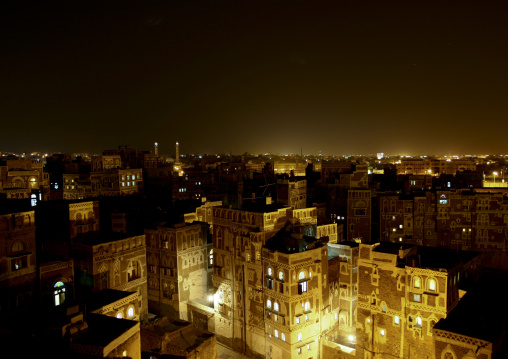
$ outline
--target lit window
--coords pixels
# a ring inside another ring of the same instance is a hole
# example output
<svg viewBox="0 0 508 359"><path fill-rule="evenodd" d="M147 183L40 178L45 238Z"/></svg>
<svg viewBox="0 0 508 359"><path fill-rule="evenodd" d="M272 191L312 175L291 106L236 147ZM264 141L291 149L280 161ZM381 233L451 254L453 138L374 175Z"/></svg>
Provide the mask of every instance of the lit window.
<svg viewBox="0 0 508 359"><path fill-rule="evenodd" d="M298 341L301 342L302 340L302 336L303 338L302 333L298 333Z"/></svg>
<svg viewBox="0 0 508 359"><path fill-rule="evenodd" d="M286 338L285 337L285 333L281 333L281 340L285 342Z"/></svg>
<svg viewBox="0 0 508 359"><path fill-rule="evenodd" d="M267 308L271 308L272 307L272 303L271 300L267 300Z"/></svg>
<svg viewBox="0 0 508 359"><path fill-rule="evenodd" d="M282 280L284 279L284 275L282 271L280 271L279 274L279 280L283 281Z"/></svg>
<svg viewBox="0 0 508 359"><path fill-rule="evenodd" d="M300 280L304 280L306 278L305 274L306 273L302 271L302 272L299 273L298 279Z"/></svg>
<svg viewBox="0 0 508 359"><path fill-rule="evenodd" d="M395 316L394 319L394 323L395 325L399 325L400 324L400 320L399 316Z"/></svg>
<svg viewBox="0 0 508 359"><path fill-rule="evenodd" d="M309 319L309 315L305 315L305 320L308 321Z"/></svg>
<svg viewBox="0 0 508 359"><path fill-rule="evenodd" d="M339 318L338 317L337 313L335 313L335 319Z"/></svg>
<svg viewBox="0 0 508 359"><path fill-rule="evenodd" d="M393 228L392 231L395 232L396 230L396 228Z"/></svg>
<svg viewBox="0 0 508 359"><path fill-rule="evenodd" d="M310 302L306 302L304 306L304 310L307 311L311 310L310 309Z"/></svg>
<svg viewBox="0 0 508 359"><path fill-rule="evenodd" d="M414 288L421 288L421 281L420 277L416 276L415 276L413 280L414 286Z"/></svg>
<svg viewBox="0 0 508 359"><path fill-rule="evenodd" d="M434 279L430 279L429 282L429 288L427 288L431 291L436 291L436 281Z"/></svg>
<svg viewBox="0 0 508 359"><path fill-rule="evenodd" d="M422 326L422 319L421 317L417 317L416 323L416 327L421 328Z"/></svg>
<svg viewBox="0 0 508 359"><path fill-rule="evenodd" d="M278 338L279 337L279 333L277 329L276 330L275 328L274 333L275 338Z"/></svg>
<svg viewBox="0 0 508 359"><path fill-rule="evenodd" d="M128 317L131 318L134 316L134 308L130 307L128 310Z"/></svg>
<svg viewBox="0 0 508 359"><path fill-rule="evenodd" d="M298 348L297 350L298 354L301 354L301 348Z"/></svg>
<svg viewBox="0 0 508 359"><path fill-rule="evenodd" d="M401 225L400 223L399 228L402 229L403 227L402 223Z"/></svg>
<svg viewBox="0 0 508 359"><path fill-rule="evenodd" d="M300 317L296 317L296 324L300 324Z"/></svg>
<svg viewBox="0 0 508 359"><path fill-rule="evenodd" d="M271 267L269 267L268 270L268 275L271 276L273 275L273 271Z"/></svg>
<svg viewBox="0 0 508 359"><path fill-rule="evenodd" d="M421 294L414 294L414 301L417 302L421 302Z"/></svg>
<svg viewBox="0 0 508 359"><path fill-rule="evenodd" d="M274 309L275 311L279 311L279 305L276 301L274 304Z"/></svg>
<svg viewBox="0 0 508 359"><path fill-rule="evenodd" d="M305 280L304 282L300 282L298 285L298 290L299 294L301 294L305 292L307 292L307 283Z"/></svg>
<svg viewBox="0 0 508 359"><path fill-rule="evenodd" d="M123 318L123 315L120 311L118 314L117 312L116 318L121 319Z"/></svg>
<svg viewBox="0 0 508 359"><path fill-rule="evenodd" d="M307 350L310 350L310 344L307 344Z"/></svg>
<svg viewBox="0 0 508 359"><path fill-rule="evenodd" d="M63 282L59 281L55 283L54 288L54 300L55 306L58 306L64 303L65 301L65 286Z"/></svg>
<svg viewBox="0 0 508 359"><path fill-rule="evenodd" d="M123 357L127 357L127 352L125 349L122 354Z"/></svg>
<svg viewBox="0 0 508 359"><path fill-rule="evenodd" d="M381 336L384 336L385 335L385 331L386 330L382 329L380 331Z"/></svg>

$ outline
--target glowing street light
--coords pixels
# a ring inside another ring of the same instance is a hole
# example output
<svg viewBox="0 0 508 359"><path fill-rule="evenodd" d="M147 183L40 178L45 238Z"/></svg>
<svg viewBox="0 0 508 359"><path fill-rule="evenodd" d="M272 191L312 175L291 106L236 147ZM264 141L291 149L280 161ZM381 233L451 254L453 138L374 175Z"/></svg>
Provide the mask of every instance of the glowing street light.
<svg viewBox="0 0 508 359"><path fill-rule="evenodd" d="M498 172L494 171L493 173L494 179L493 183L494 182L495 185L495 178L498 174Z"/></svg>

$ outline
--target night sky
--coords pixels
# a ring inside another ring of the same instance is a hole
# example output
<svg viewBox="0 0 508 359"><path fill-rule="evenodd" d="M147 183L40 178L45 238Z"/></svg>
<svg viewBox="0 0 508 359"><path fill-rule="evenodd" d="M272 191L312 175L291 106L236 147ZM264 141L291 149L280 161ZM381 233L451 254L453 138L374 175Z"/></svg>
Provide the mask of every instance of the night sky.
<svg viewBox="0 0 508 359"><path fill-rule="evenodd" d="M279 153L366 154L381 152L392 154L437 154L508 153L508 17L508 1L315 1L198 1L181 0L155 2L73 1L34 6L18 0L16 8L0 5L0 151L99 152L126 144L143 149L151 149L154 141L159 141L161 154L174 155L174 142L181 142L181 153Z"/></svg>

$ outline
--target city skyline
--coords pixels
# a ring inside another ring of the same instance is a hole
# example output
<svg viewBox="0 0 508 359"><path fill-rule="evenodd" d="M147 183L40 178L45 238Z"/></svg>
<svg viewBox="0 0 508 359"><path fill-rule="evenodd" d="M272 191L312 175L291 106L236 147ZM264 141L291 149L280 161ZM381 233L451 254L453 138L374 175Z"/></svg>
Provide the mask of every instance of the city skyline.
<svg viewBox="0 0 508 359"><path fill-rule="evenodd" d="M28 152L40 150L95 153L124 143L136 148L151 149L155 141L160 142L160 154L173 154L175 141L182 142L182 153L273 153L354 154L362 155L380 152L407 154L506 154L506 146L496 134L508 130L505 108L508 50L504 45L508 30L505 25L506 3L484 4L463 2L459 4L404 4L393 6L371 2L360 4L328 2L317 4L302 1L287 3L259 2L252 4L166 2L158 5L134 4L67 5L60 7L45 5L2 11L1 31L4 50L0 62L2 70L0 115L3 119L0 143L3 151Z"/></svg>

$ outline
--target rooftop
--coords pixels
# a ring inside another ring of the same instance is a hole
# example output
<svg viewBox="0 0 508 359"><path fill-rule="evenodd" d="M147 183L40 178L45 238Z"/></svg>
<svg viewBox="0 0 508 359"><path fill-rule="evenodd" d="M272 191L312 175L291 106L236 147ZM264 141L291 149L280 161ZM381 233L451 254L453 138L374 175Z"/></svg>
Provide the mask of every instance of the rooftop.
<svg viewBox="0 0 508 359"><path fill-rule="evenodd" d="M95 310L125 298L136 292L123 291L110 289L106 289L98 292L92 293L86 300L88 312L92 312Z"/></svg>
<svg viewBox="0 0 508 359"><path fill-rule="evenodd" d="M91 246L122 240L133 237L132 235L124 233L116 232L110 232L94 231L92 232L88 232L83 234L79 234L75 239L75 241L85 245L89 245Z"/></svg>
<svg viewBox="0 0 508 359"><path fill-rule="evenodd" d="M505 289L508 285L508 277L506 272L490 272L484 274L475 287L465 294L458 304L445 319L441 319L433 328L460 334L466 336L483 340L493 343L499 342L505 334L506 328L508 321L508 308L505 303ZM505 347L503 352L507 354L507 348Z"/></svg>
<svg viewBox="0 0 508 359"><path fill-rule="evenodd" d="M408 261L413 266L418 266L423 268L436 269L452 269L463 263L467 263L480 254L477 252L449 249L447 248L420 246L409 244L385 242L381 242L372 250L375 252L388 253L398 255L400 256L400 250L405 252L404 258L399 258L400 261Z"/></svg>
<svg viewBox="0 0 508 359"><path fill-rule="evenodd" d="M88 345L98 347L105 347L123 334L139 324L139 322L131 320L115 318L103 315L90 313L87 316L86 320L88 324L89 330L85 332L82 336L73 340L73 344Z"/></svg>
<svg viewBox="0 0 508 359"><path fill-rule="evenodd" d="M266 242L265 248L287 254L297 253L321 247L325 244L324 240L313 237L302 235L304 234L295 233L293 225L288 221L285 226Z"/></svg>

